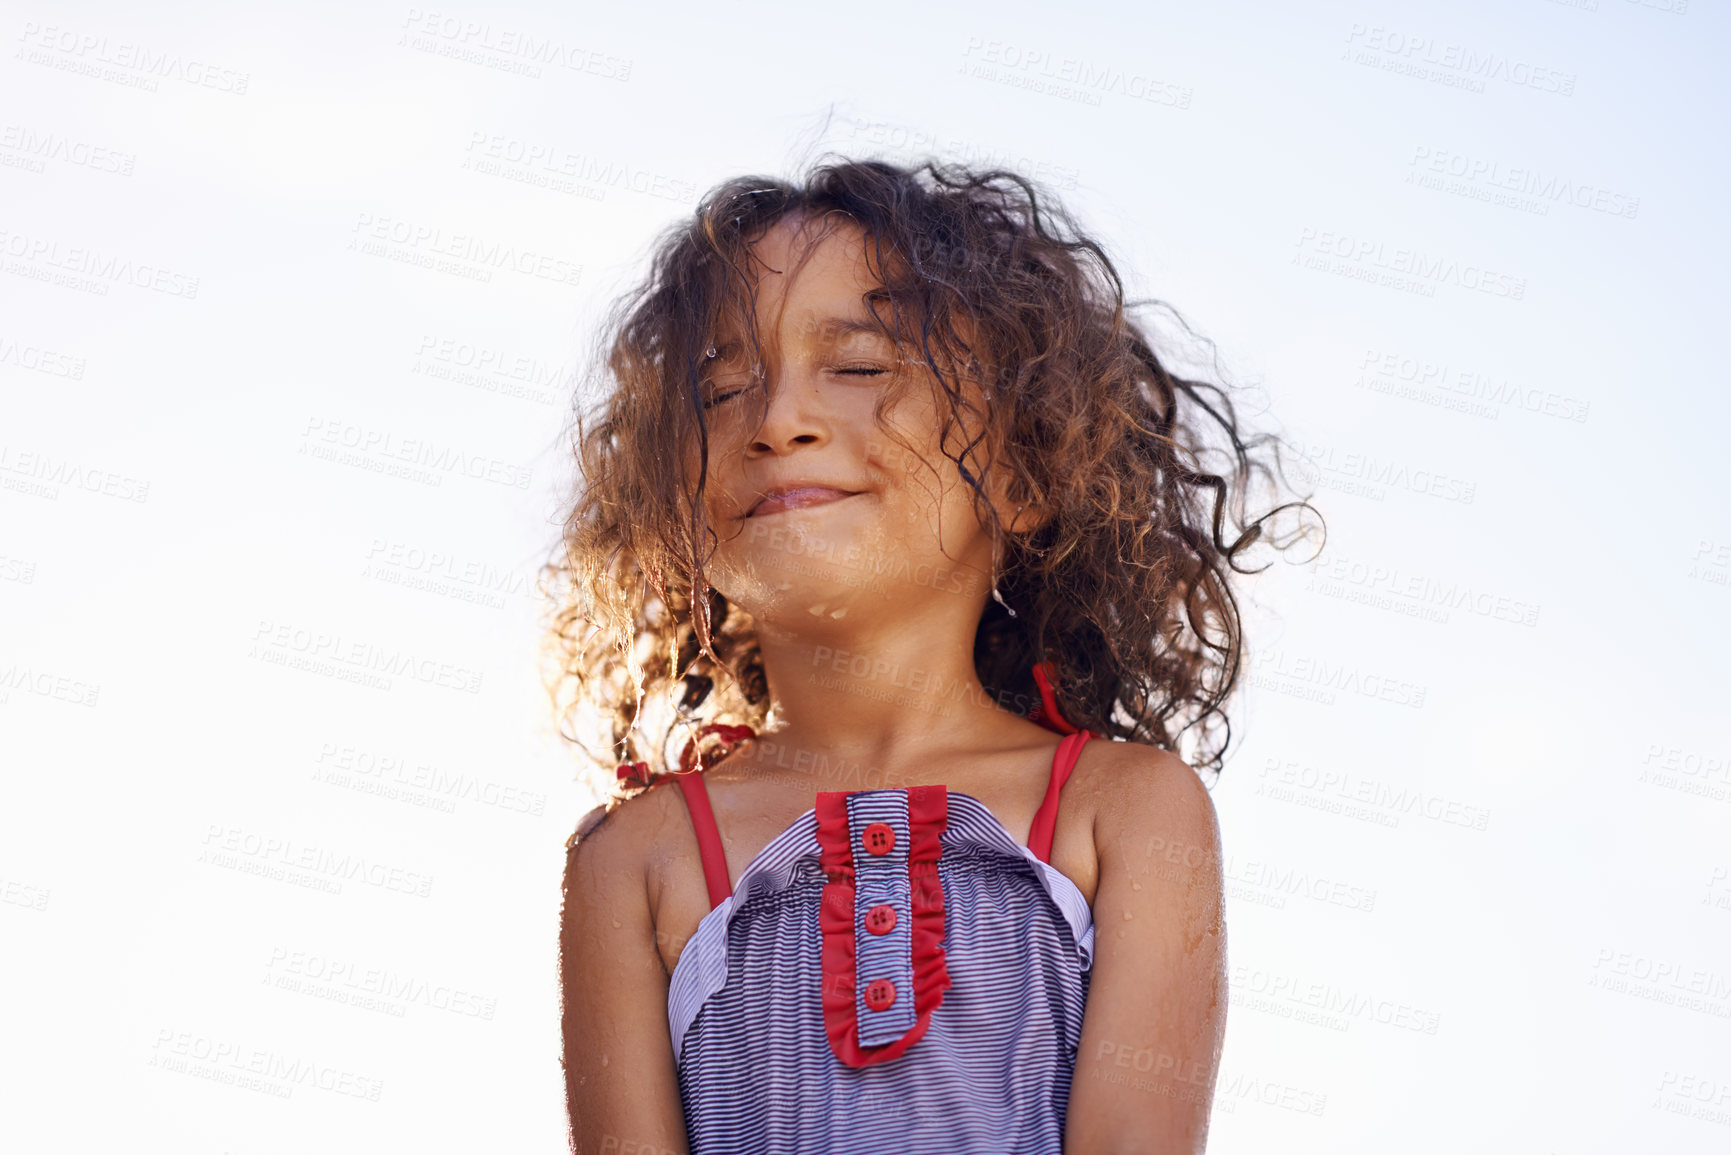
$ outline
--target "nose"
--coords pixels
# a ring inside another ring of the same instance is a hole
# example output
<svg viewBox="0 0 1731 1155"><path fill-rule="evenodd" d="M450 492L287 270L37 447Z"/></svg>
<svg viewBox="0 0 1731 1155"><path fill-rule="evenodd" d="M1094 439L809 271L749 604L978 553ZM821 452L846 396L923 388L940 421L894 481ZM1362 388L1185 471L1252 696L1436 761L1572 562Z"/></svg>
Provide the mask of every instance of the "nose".
<svg viewBox="0 0 1731 1155"><path fill-rule="evenodd" d="M823 408L821 389L811 376L797 371L786 370L772 373L766 385L767 403L762 420L747 447L746 456L751 459L785 455L800 447L818 447L830 440L830 420Z"/></svg>

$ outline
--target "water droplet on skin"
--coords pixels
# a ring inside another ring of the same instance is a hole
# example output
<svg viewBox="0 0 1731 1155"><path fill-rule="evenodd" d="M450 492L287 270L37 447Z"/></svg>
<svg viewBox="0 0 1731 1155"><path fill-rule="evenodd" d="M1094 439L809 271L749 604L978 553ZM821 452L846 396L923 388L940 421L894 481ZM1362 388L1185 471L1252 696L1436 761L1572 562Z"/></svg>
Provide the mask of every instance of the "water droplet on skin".
<svg viewBox="0 0 1731 1155"><path fill-rule="evenodd" d="M617 920L612 920L612 924L614 928L622 928L622 923Z"/></svg>
<svg viewBox="0 0 1731 1155"><path fill-rule="evenodd" d="M1126 937L1126 933L1124 930L1120 929L1116 932L1116 936L1121 939Z"/></svg>
<svg viewBox="0 0 1731 1155"><path fill-rule="evenodd" d="M1132 885L1134 891L1141 891L1143 888L1141 884L1133 880Z"/></svg>
<svg viewBox="0 0 1731 1155"><path fill-rule="evenodd" d="M809 608L808 612L815 616L822 616L827 608L822 603Z"/></svg>
<svg viewBox="0 0 1731 1155"><path fill-rule="evenodd" d="M1133 913L1129 910L1125 910L1123 913L1123 917L1125 921L1133 920Z"/></svg>
<svg viewBox="0 0 1731 1155"><path fill-rule="evenodd" d="M601 1058L601 1065L605 1067L610 1065L610 1059L608 1055L604 1053Z"/></svg>
<svg viewBox="0 0 1731 1155"><path fill-rule="evenodd" d="M708 349L706 353L706 357L711 358L717 358L718 352L717 347L712 344Z"/></svg>
<svg viewBox="0 0 1731 1155"><path fill-rule="evenodd" d="M830 613L830 618L838 620L845 616L848 610L844 607L835 610Z"/></svg>

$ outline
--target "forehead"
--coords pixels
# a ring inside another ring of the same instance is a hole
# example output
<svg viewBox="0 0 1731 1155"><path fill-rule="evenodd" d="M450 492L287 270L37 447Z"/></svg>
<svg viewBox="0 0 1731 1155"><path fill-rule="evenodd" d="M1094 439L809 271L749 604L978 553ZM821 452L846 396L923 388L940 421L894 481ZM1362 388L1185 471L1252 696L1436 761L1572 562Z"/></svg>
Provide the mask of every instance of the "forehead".
<svg viewBox="0 0 1731 1155"><path fill-rule="evenodd" d="M781 324L792 321L816 337L842 337L851 326L836 323L848 318L867 319L865 295L882 289L882 281L872 273L865 251L865 233L850 219L834 213L823 216L787 216L778 221L750 247L760 323Z"/></svg>

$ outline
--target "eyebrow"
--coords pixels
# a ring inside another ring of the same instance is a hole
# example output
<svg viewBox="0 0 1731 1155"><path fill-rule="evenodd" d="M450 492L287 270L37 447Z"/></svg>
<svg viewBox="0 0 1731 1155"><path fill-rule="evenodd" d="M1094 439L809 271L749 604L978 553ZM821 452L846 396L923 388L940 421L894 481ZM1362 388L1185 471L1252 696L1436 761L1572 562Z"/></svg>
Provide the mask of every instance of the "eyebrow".
<svg viewBox="0 0 1731 1155"><path fill-rule="evenodd" d="M831 342L859 333L866 333L888 340L887 336L878 325L857 318L836 316L828 318L816 326L814 331L817 338L822 341Z"/></svg>
<svg viewBox="0 0 1731 1155"><path fill-rule="evenodd" d="M815 342L822 344L835 344L848 337L858 334L867 334L895 344L895 340L883 331L879 326L859 317L845 316L830 316L812 326L810 331ZM717 342L719 355L725 356L742 352L745 346L736 337Z"/></svg>

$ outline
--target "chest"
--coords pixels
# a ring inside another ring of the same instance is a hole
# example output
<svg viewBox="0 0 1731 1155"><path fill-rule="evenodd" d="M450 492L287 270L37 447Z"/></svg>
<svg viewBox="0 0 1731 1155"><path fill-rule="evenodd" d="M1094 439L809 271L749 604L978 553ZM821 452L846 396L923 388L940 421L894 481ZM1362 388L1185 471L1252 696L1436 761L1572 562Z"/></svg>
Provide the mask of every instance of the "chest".
<svg viewBox="0 0 1731 1155"><path fill-rule="evenodd" d="M1095 935L1089 904L1074 883L1047 860L1050 806L1035 823L1035 851L1020 843L978 798L936 786L819 795L814 809L796 819L746 866L730 896L701 922L669 980L669 1032L693 1150L951 1151L1060 1150L1064 1110L1088 995ZM1005 1104L980 1094L981 1085L1004 1090L1015 1103L1013 1135L997 1133ZM892 1123L899 1141L860 1133L881 1121Z"/></svg>
<svg viewBox="0 0 1731 1155"><path fill-rule="evenodd" d="M712 907L696 837L686 816L678 812L668 823L670 837L663 842L665 849L652 863L649 882L656 948L667 974L672 975L684 952ZM1081 797L1059 809L1049 861L1091 908L1098 885L1102 858L1093 840L1093 810ZM720 803L717 807L730 884L736 884L768 848L784 837L800 821L801 813L747 813ZM982 799L982 820L1000 828L1004 837L1026 847L1037 805L1025 799Z"/></svg>

